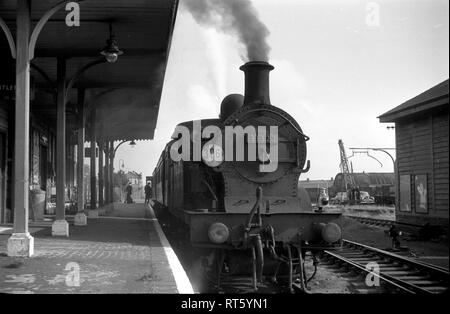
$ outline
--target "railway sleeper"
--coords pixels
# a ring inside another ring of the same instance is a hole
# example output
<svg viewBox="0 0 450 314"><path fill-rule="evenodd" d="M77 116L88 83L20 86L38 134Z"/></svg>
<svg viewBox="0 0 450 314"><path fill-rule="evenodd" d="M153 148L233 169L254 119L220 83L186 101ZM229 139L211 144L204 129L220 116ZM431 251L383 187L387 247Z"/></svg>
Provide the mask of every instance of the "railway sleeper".
<svg viewBox="0 0 450 314"><path fill-rule="evenodd" d="M421 276L403 275L397 275L394 277L404 281L413 280L427 280L431 279L430 276Z"/></svg>
<svg viewBox="0 0 450 314"><path fill-rule="evenodd" d="M386 258L382 256L377 255L373 255L367 256L369 255L364 255L360 257L355 257L344 255L340 255L342 256L353 261L358 262L376 262L382 264L400 265L404 264L398 261Z"/></svg>
<svg viewBox="0 0 450 314"><path fill-rule="evenodd" d="M383 266L395 266L399 265L391 262L390 262L382 260L372 259L367 259L353 260L352 258L352 261L357 262L359 264L367 264L371 262L376 262L378 265Z"/></svg>
<svg viewBox="0 0 450 314"><path fill-rule="evenodd" d="M436 293L441 293L447 291L448 291L448 287L437 286L435 287L427 287L426 289L431 292Z"/></svg>
<svg viewBox="0 0 450 314"><path fill-rule="evenodd" d="M368 254L361 252L354 252L350 251L346 252L345 251L343 252L342 251L338 252L339 255L346 256L352 256L359 257L357 256L367 257L368 255Z"/></svg>
<svg viewBox="0 0 450 314"><path fill-rule="evenodd" d="M417 271L399 270L388 270L383 272L384 274L389 275L393 277L395 277L401 275L421 275L421 272Z"/></svg>
<svg viewBox="0 0 450 314"><path fill-rule="evenodd" d="M407 267L403 266L380 266L380 268L379 268L381 273L386 273L388 271L399 271L406 270L404 271L409 271L411 270Z"/></svg>
<svg viewBox="0 0 450 314"><path fill-rule="evenodd" d="M353 287L358 293L365 294L391 293L394 291L399 293L403 293L405 292L396 287L392 286L388 283L383 280L381 281L379 286L376 286L368 287L365 282L366 276L367 275L365 272L361 272L361 275L359 280L352 283L351 283Z"/></svg>
<svg viewBox="0 0 450 314"><path fill-rule="evenodd" d="M348 259L356 260L357 259L370 259L374 260L376 259L380 260L385 258L378 256L380 255L359 254L348 254L344 253L344 254L339 253L339 255Z"/></svg>
<svg viewBox="0 0 450 314"><path fill-rule="evenodd" d="M411 284L413 284L419 286L442 286L442 283L438 282L439 281L423 280L404 280Z"/></svg>
<svg viewBox="0 0 450 314"><path fill-rule="evenodd" d="M360 257L351 257L344 255L342 256L356 262L360 261L364 262L365 261L369 262L372 261L383 262L386 260L376 256L372 257L366 257L368 256ZM392 262L391 263L392 265Z"/></svg>

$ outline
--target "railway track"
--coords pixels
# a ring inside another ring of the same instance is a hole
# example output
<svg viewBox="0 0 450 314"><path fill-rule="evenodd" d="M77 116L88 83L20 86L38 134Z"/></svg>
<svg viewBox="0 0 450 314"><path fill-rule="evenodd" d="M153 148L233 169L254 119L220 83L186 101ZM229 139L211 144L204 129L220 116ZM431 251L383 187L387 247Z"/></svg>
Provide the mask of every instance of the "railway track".
<svg viewBox="0 0 450 314"><path fill-rule="evenodd" d="M425 236L424 240L431 236L430 235L426 236L426 233L424 233L424 226L391 220L385 219L381 219L368 217L364 217L349 215L344 216L357 221L360 223L367 225L381 228L388 229L392 226L396 227L396 229L402 232L403 236L415 238L422 238Z"/></svg>
<svg viewBox="0 0 450 314"><path fill-rule="evenodd" d="M354 284L356 292L363 293L389 293L426 294L443 293L448 291L449 277L449 273L446 269L417 261L392 253L351 241L343 240L343 249L339 251L324 251L321 257L322 265L343 269L358 276L358 280ZM371 278L368 285L366 283L367 278ZM372 284L378 282L380 284Z"/></svg>
<svg viewBox="0 0 450 314"><path fill-rule="evenodd" d="M384 219L380 219L368 217L363 217L351 215L346 215L344 216L358 221L365 224L379 226L384 226L389 227L393 225L405 227L407 227L419 229L423 227L424 226L399 222L392 220Z"/></svg>

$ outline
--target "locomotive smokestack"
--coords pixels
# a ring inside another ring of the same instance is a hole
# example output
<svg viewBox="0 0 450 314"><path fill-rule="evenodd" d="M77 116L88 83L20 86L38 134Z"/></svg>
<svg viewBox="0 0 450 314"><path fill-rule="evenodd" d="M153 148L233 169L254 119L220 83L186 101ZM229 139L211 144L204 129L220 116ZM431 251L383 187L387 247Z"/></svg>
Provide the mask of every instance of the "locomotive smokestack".
<svg viewBox="0 0 450 314"><path fill-rule="evenodd" d="M241 66L240 68L245 74L245 86L244 105L256 104L265 105L270 105L269 80L269 72L275 68L268 63L263 61L251 61Z"/></svg>

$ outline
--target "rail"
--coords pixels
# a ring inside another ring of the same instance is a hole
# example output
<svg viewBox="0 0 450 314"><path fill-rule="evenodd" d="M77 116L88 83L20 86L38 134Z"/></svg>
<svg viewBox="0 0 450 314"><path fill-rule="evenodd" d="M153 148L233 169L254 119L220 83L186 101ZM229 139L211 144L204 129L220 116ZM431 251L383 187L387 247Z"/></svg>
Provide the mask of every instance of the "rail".
<svg viewBox="0 0 450 314"><path fill-rule="evenodd" d="M363 264L368 261L381 262L379 274L371 273L390 286L398 290L409 293L418 294L431 294L448 290L449 275L449 271L443 268L418 261L393 253L352 241L347 240L343 240L343 247L342 251L336 252L325 251L325 256L328 256L335 260L339 260L361 272L370 272Z"/></svg>
<svg viewBox="0 0 450 314"><path fill-rule="evenodd" d="M449 276L449 271L444 268L414 260L407 257L403 256L376 248L368 246L363 244L348 240L343 240L343 244L346 245L356 246L369 251L376 252L377 254L392 258L414 266L428 271L433 271L437 273L442 276Z"/></svg>
<svg viewBox="0 0 450 314"><path fill-rule="evenodd" d="M390 278L388 278L384 275L381 275L374 272L355 262L350 259L344 257L329 251L324 251L325 254L332 257L333 258L341 261L347 264L361 272L373 275L373 276L377 277L382 281L391 286L394 287L400 291L410 294L414 293L413 291L397 283Z"/></svg>

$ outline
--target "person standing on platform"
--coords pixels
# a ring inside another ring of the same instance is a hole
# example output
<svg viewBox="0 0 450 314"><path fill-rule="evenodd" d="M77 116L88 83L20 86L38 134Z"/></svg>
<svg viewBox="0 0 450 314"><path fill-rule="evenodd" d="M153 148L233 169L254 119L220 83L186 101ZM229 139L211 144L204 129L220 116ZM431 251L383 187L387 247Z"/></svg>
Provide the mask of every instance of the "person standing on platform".
<svg viewBox="0 0 450 314"><path fill-rule="evenodd" d="M132 196L131 198L132 192L132 187L131 182L129 182L126 188L127 195L126 198L126 203L129 204L133 203Z"/></svg>
<svg viewBox="0 0 450 314"><path fill-rule="evenodd" d="M150 202L150 201L152 194L152 190L150 182L147 182L147 185L145 187L145 204L149 204Z"/></svg>

